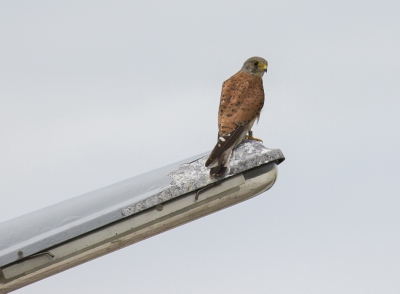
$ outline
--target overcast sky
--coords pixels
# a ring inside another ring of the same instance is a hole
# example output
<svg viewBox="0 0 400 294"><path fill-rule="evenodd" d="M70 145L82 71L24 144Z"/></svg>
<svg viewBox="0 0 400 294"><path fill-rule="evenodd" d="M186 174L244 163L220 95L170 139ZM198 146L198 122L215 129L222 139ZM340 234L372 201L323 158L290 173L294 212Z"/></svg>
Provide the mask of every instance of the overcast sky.
<svg viewBox="0 0 400 294"><path fill-rule="evenodd" d="M253 128L255 137L262 138L267 148L281 148L287 160L279 166L279 179L271 190L255 198L23 288L16 293L253 293L400 293L400 190L399 177L400 155L400 32L400 1L308 1L160 1L0 1L0 221L4 221L211 149L215 143L217 128L217 110L222 82L238 71L247 58L258 54L269 61L268 73L264 77L266 100L259 124Z"/></svg>

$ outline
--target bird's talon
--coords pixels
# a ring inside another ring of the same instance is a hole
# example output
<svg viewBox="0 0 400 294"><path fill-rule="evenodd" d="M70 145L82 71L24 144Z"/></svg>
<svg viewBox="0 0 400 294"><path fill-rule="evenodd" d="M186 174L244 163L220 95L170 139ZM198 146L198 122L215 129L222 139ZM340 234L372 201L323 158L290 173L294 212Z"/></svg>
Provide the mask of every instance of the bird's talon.
<svg viewBox="0 0 400 294"><path fill-rule="evenodd" d="M263 142L261 139L253 137L254 136L246 136L245 139L248 140L252 140L260 142L264 143Z"/></svg>

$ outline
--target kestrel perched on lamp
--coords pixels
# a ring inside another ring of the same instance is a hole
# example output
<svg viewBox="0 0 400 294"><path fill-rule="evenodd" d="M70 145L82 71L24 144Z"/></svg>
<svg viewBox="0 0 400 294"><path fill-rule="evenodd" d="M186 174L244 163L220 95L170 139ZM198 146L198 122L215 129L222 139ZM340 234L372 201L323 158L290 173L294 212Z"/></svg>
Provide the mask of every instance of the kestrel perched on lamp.
<svg viewBox="0 0 400 294"><path fill-rule="evenodd" d="M251 129L255 121L259 119L261 110L264 103L264 94L262 77L265 71L267 73L268 62L264 59L260 57L251 57L245 61L240 71L238 72L223 83L218 114L218 141L205 164L206 167L210 167L210 176L220 176L224 174L227 168L232 151L248 134L247 139L260 140L253 137Z"/></svg>

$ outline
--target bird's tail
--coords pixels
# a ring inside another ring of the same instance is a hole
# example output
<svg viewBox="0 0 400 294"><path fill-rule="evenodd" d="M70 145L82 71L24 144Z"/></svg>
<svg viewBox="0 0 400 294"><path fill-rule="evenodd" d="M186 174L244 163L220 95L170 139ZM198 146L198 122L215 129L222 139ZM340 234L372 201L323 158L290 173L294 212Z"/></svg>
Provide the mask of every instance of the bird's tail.
<svg viewBox="0 0 400 294"><path fill-rule="evenodd" d="M213 176L220 176L224 174L226 170L229 163L229 161L234 145L220 153L216 156L215 155L215 148L211 154L210 154L208 159L205 164L206 167L210 167L210 175Z"/></svg>
<svg viewBox="0 0 400 294"><path fill-rule="evenodd" d="M233 148L237 146L241 142L245 135L247 131L247 126L243 125L235 127L235 130L227 135L219 135L217 143L214 148L210 154L208 159L205 164L206 167L210 166L210 176L220 176L224 174L227 168L229 161Z"/></svg>
<svg viewBox="0 0 400 294"><path fill-rule="evenodd" d="M210 170L210 174L211 176L215 176L216 177L221 176L226 172L227 166L222 165L218 165L220 166L212 167Z"/></svg>
<svg viewBox="0 0 400 294"><path fill-rule="evenodd" d="M210 169L210 175L216 177L221 176L226 172L229 162L230 157L232 152L233 146L232 147L226 150L217 158L210 165L209 163Z"/></svg>

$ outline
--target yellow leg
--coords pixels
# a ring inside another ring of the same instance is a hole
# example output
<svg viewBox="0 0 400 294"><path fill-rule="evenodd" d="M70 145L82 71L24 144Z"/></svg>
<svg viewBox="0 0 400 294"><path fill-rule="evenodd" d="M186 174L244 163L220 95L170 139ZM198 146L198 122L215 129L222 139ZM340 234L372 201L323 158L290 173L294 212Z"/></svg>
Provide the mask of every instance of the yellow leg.
<svg viewBox="0 0 400 294"><path fill-rule="evenodd" d="M253 135L252 131L249 131L247 136L244 138L248 140L253 140L261 142L263 142L261 139L253 137Z"/></svg>

